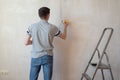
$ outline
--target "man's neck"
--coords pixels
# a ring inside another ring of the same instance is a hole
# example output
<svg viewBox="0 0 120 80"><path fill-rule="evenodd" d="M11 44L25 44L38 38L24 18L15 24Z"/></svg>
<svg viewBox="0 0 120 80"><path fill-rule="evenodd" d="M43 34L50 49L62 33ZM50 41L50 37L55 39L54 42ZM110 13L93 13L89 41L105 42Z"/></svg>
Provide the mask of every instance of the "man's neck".
<svg viewBox="0 0 120 80"><path fill-rule="evenodd" d="M40 19L47 22L48 22L48 19Z"/></svg>
<svg viewBox="0 0 120 80"><path fill-rule="evenodd" d="M42 19L40 20L43 22L47 22L48 24L48 20Z"/></svg>

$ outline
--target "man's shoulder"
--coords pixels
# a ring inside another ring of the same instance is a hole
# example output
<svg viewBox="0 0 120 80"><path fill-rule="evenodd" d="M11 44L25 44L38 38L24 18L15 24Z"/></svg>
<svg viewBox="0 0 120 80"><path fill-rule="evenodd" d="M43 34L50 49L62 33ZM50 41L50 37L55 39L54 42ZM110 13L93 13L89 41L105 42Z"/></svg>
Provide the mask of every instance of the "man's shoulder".
<svg viewBox="0 0 120 80"><path fill-rule="evenodd" d="M55 27L55 25L51 23L49 23L49 25Z"/></svg>
<svg viewBox="0 0 120 80"><path fill-rule="evenodd" d="M41 22L36 22L32 24L31 25L31 26L35 26L39 24Z"/></svg>
<svg viewBox="0 0 120 80"><path fill-rule="evenodd" d="M36 23L32 23L29 27L29 28L33 28L39 25L40 22L34 22Z"/></svg>
<svg viewBox="0 0 120 80"><path fill-rule="evenodd" d="M49 23L50 26L55 29L56 27L57 29L57 26L53 24Z"/></svg>

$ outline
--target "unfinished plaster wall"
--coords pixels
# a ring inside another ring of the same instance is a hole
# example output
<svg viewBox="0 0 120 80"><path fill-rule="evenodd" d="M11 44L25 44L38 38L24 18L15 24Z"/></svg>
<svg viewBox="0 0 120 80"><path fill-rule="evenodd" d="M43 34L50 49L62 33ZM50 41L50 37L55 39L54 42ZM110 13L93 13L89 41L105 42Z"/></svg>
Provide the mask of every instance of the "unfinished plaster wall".
<svg viewBox="0 0 120 80"><path fill-rule="evenodd" d="M47 6L51 8L51 15L50 22L58 26L59 26L61 20L66 18L70 20L71 24L68 28L68 36L66 40L65 41L60 39L61 38L55 38L54 45L56 46L54 50L54 65L53 80L80 80L82 72L83 72L90 58L99 38L101 34L103 29L106 27L110 27L114 28L114 33L110 42L110 44L107 51L108 51L112 68L114 74L115 80L119 80L120 70L120 65L119 61L120 61L119 55L120 49L120 35L119 37L120 31L120 9L119 11L120 5L120 1L118 0L103 0L105 1L97 0L30 0L23 0L25 1L17 0L11 0L13 1L5 0L1 0L0 3L0 56L0 71L3 70L7 70L9 75L5 76L1 76L0 74L0 80L28 80L29 76L30 60L30 54L31 46L27 47L24 46L24 40L26 32L27 29L30 24L40 20L39 19L37 14L37 10L42 6ZM100 79L101 77L99 72L96 77L96 80ZM107 80L111 80L109 74L108 76L108 71L106 75ZM39 79L43 79L42 73L41 71Z"/></svg>

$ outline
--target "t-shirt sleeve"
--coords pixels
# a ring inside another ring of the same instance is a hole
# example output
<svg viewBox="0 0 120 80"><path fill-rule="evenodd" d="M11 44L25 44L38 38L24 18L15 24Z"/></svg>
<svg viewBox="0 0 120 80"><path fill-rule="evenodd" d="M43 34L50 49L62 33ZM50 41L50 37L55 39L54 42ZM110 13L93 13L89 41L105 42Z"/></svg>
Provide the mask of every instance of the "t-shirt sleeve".
<svg viewBox="0 0 120 80"><path fill-rule="evenodd" d="M61 35L61 31L57 28L59 27L55 27L55 35L53 36L60 36Z"/></svg>
<svg viewBox="0 0 120 80"><path fill-rule="evenodd" d="M27 30L27 35L31 36L32 32L31 30L31 26L29 26Z"/></svg>

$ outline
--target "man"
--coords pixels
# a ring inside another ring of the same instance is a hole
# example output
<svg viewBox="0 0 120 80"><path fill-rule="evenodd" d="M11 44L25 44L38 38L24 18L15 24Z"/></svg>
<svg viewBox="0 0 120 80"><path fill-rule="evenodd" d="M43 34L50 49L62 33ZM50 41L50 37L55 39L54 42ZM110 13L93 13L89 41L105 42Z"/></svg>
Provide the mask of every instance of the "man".
<svg viewBox="0 0 120 80"><path fill-rule="evenodd" d="M28 34L26 38L25 45L32 45L32 56L31 63L30 76L30 80L37 80L38 78L39 73L42 65L43 68L44 80L51 80L52 76L53 60L53 47L52 43L55 36L57 36L63 39L66 39L66 35L67 31L68 22L64 22L64 30L62 34L61 32L56 26L51 24L48 22L50 15L50 9L47 7L43 7L38 10L38 13L41 20L38 22L31 25L28 29L27 34Z"/></svg>

